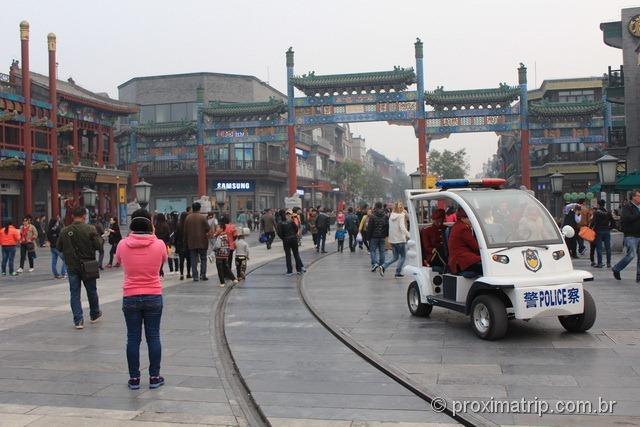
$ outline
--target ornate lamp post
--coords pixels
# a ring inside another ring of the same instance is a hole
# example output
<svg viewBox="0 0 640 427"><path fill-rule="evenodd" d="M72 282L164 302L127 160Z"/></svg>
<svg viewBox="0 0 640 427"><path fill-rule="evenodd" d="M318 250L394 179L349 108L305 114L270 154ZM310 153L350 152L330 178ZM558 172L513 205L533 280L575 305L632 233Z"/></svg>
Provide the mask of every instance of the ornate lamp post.
<svg viewBox="0 0 640 427"><path fill-rule="evenodd" d="M90 215L92 214L93 208L94 208L96 204L97 192L91 188L85 187L82 191L83 201L84 199L84 204L88 209Z"/></svg>
<svg viewBox="0 0 640 427"><path fill-rule="evenodd" d="M411 180L411 185L412 189L423 189L423 175L420 170L419 167L417 170L409 175Z"/></svg>
<svg viewBox="0 0 640 427"><path fill-rule="evenodd" d="M554 214L557 218L561 216L558 213L559 210L558 207L561 204L558 201L559 196L562 192L564 180L564 175L560 173L556 172L550 176L551 188L553 196L555 208L554 209Z"/></svg>
<svg viewBox="0 0 640 427"><path fill-rule="evenodd" d="M619 159L613 156L607 154L596 160L595 162L598 168L599 179L601 186L601 191L606 191L606 201L607 209L610 210L611 197L610 194L615 188L617 170L617 166Z"/></svg>
<svg viewBox="0 0 640 427"><path fill-rule="evenodd" d="M217 206L218 204L219 217L221 217L223 208L226 202L226 190L224 189L216 189L215 191L215 195Z"/></svg>
<svg viewBox="0 0 640 427"><path fill-rule="evenodd" d="M142 208L146 208L150 200L151 190L152 184L147 182L143 180L134 185L136 193L136 197L138 202Z"/></svg>

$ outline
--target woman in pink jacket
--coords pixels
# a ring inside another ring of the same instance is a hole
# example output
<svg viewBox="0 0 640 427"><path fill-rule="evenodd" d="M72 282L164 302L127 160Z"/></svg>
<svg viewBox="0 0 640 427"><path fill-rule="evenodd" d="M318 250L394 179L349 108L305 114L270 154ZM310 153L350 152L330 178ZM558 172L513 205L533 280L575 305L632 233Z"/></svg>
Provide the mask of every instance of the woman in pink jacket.
<svg viewBox="0 0 640 427"><path fill-rule="evenodd" d="M133 212L130 227L131 233L118 244L116 252L116 262L121 264L124 270L123 297L123 311L127 328L127 341L126 352L130 378L128 382L128 387L133 390L140 388L140 372L139 351L142 335L142 325L144 325L149 357L150 388L154 389L164 385L164 378L160 376L161 349L160 332L160 322L163 308L162 287L159 275L160 267L167 259L167 251L165 243L155 236L150 213L143 209Z"/></svg>

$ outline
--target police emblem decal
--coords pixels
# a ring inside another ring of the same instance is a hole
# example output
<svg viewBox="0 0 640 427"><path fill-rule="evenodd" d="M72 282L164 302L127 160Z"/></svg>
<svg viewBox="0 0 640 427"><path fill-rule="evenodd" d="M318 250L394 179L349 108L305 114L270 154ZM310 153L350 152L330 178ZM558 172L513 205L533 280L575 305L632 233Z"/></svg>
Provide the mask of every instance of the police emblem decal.
<svg viewBox="0 0 640 427"><path fill-rule="evenodd" d="M532 272L536 272L540 270L542 266L542 263L537 250L529 249L522 251L524 259L524 263L526 268Z"/></svg>

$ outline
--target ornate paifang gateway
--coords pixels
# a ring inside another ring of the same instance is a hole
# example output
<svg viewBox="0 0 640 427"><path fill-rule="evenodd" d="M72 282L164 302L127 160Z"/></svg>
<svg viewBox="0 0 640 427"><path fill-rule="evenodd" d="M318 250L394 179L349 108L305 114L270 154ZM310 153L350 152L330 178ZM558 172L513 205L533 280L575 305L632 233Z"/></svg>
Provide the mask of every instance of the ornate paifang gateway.
<svg viewBox="0 0 640 427"><path fill-rule="evenodd" d="M519 88L502 83L496 88L469 90L445 91L442 86L433 91L425 92L425 100L427 104L433 106L436 111L456 109L500 108L504 108L510 106L513 102L519 98L520 92Z"/></svg>
<svg viewBox="0 0 640 427"><path fill-rule="evenodd" d="M389 71L332 75L316 75L313 71L301 76L291 78L291 83L309 97L339 94L368 93L385 91L384 92L394 91L398 92L406 90L408 86L416 83L416 77L413 68L403 68L396 66L393 70Z"/></svg>
<svg viewBox="0 0 640 427"><path fill-rule="evenodd" d="M208 117L218 120L228 121L239 120L270 120L281 117L287 110L286 104L281 100L270 98L269 101L263 102L239 103L232 103L217 101L210 102L209 106L202 109L203 114Z"/></svg>

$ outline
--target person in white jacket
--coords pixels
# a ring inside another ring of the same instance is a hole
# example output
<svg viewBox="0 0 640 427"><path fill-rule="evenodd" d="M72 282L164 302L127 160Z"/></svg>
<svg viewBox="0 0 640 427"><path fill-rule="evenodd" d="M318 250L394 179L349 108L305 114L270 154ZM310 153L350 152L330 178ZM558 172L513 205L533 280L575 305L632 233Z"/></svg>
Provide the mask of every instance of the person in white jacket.
<svg viewBox="0 0 640 427"><path fill-rule="evenodd" d="M393 258L385 263L379 270L381 276L383 276L386 269L392 264L397 261L395 276L393 277L400 278L405 276L402 273L402 269L404 265L406 256L406 242L409 237L409 233L406 226L406 214L402 202L395 202L393 211L390 215L389 220L389 227L388 242L391 244L393 253Z"/></svg>

